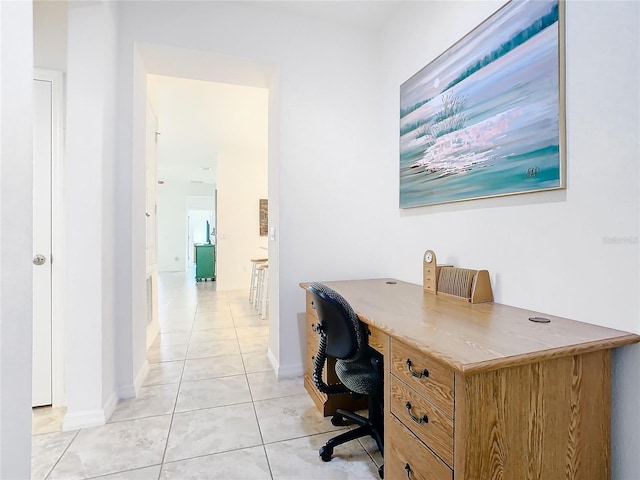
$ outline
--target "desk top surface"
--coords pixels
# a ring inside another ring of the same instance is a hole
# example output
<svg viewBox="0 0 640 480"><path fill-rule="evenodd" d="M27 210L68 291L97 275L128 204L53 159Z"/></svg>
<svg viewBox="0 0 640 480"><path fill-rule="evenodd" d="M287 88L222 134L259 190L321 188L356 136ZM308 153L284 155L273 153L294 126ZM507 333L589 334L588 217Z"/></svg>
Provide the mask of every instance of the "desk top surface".
<svg viewBox="0 0 640 480"><path fill-rule="evenodd" d="M472 304L465 301L426 293L421 286L391 279L358 280L322 282L342 295L356 311L362 321L464 373L473 373L541 361L548 359L613 348L639 342L640 336L630 333L496 303L482 303ZM533 323L529 317L541 316L550 319L551 323Z"/></svg>

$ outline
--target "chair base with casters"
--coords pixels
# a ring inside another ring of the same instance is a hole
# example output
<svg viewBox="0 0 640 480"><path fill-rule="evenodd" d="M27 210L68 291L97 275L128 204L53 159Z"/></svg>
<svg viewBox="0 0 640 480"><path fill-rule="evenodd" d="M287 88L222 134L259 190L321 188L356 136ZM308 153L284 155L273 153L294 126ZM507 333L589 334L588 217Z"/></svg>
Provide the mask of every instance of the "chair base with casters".
<svg viewBox="0 0 640 480"><path fill-rule="evenodd" d="M369 396L369 418L357 414L346 410L337 409L335 414L331 420L332 424L336 426L351 424L359 425L358 427L351 430L347 431L328 440L324 446L319 449L319 456L323 462L327 462L331 461L335 447L350 441L363 437L371 436L375 441L380 452L383 453L383 407L374 396ZM383 465L381 465L378 470L379 477L383 479Z"/></svg>

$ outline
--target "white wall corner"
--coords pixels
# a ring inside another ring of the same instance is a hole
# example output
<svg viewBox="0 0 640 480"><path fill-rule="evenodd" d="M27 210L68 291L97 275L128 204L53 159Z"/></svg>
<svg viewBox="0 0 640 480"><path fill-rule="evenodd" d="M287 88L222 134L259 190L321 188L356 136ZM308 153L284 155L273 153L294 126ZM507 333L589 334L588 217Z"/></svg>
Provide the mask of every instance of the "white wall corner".
<svg viewBox="0 0 640 480"><path fill-rule="evenodd" d="M66 414L63 420L62 431L69 431L104 425L112 415L118 403L118 397L115 391L110 394L110 395L104 405L104 408L100 409L76 412Z"/></svg>
<svg viewBox="0 0 640 480"><path fill-rule="evenodd" d="M148 375L149 371L149 361L145 360L138 373L135 378L134 383L135 392L139 392L142 386Z"/></svg>
<svg viewBox="0 0 640 480"><path fill-rule="evenodd" d="M269 348L267 352L267 356L272 367L274 372L276 373L277 378L291 378L300 377L304 374L304 370L303 366L301 362L286 366L282 366L270 348Z"/></svg>
<svg viewBox="0 0 640 480"><path fill-rule="evenodd" d="M118 403L118 397L115 391L113 391L105 403L103 410L104 414L105 422L109 420L115 409Z"/></svg>
<svg viewBox="0 0 640 480"><path fill-rule="evenodd" d="M135 398L139 392L149 372L149 363L145 360L139 371L136 375L134 379L134 383L120 386L118 390L118 395L119 399L128 399Z"/></svg>
<svg viewBox="0 0 640 480"><path fill-rule="evenodd" d="M279 377L279 362L275 355L271 349L272 348L268 348L267 353L267 357L271 365L273 370L277 377Z"/></svg>

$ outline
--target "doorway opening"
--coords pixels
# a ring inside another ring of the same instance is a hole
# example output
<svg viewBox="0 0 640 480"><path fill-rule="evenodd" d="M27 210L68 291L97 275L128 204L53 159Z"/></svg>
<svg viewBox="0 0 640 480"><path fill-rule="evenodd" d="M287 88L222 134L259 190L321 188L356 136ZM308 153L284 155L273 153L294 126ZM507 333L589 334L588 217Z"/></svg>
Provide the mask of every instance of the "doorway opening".
<svg viewBox="0 0 640 480"><path fill-rule="evenodd" d="M157 230L158 244L157 263L159 272L183 272L194 264L196 243L215 244L216 289L220 291L248 289L250 281L250 258L265 256L269 240L260 232L260 199L268 198L268 119L269 93L267 88L252 87L152 74L147 74L147 99L157 113L160 134L157 146Z"/></svg>
<svg viewBox="0 0 640 480"><path fill-rule="evenodd" d="M159 293L165 290L162 278L173 278L188 267L190 252L187 197L217 196L213 218L214 242L216 246L216 276L215 289L222 292L235 290L248 303L251 258L267 256L270 240L274 240L278 206L277 195L269 204L269 219L274 235L268 237L260 236L260 199L268 199L269 193L277 194L277 129L278 81L276 68L229 56L139 43L134 79L134 110L141 112L145 103L149 102L158 116L157 159L157 262L160 280ZM140 275L139 267L134 266L133 285L134 298L143 293L136 282ZM277 315L269 315L268 325L276 324L268 329L270 337L278 335ZM138 177L133 179L133 198L141 198L136 192L143 185ZM183 115L183 111L199 106L207 107L199 114ZM134 234L133 245L134 252L141 248L143 239ZM140 136L134 136L133 151L141 152ZM269 304L269 311L278 310L277 293ZM269 289L277 292L278 282L275 273ZM176 135L177 128L192 125L183 135ZM202 153L202 147L213 140L215 147ZM140 131L145 127L134 121L133 131ZM257 134L251 129L257 123L264 125ZM190 288L196 287L195 277L189 276ZM178 140L190 140L190 145L178 145ZM168 99L161 94L163 85L169 93ZM268 359L275 368L274 354ZM277 269L277 256L272 265ZM200 153L194 150L194 146L200 147ZM134 372L141 368L133 364Z"/></svg>

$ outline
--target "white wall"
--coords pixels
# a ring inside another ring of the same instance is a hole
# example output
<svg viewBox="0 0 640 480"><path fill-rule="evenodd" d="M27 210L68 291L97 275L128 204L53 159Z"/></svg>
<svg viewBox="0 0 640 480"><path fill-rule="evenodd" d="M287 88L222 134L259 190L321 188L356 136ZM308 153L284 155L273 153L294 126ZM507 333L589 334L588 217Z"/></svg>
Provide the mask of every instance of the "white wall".
<svg viewBox="0 0 640 480"><path fill-rule="evenodd" d="M188 194L188 185L183 183L175 184L169 182L158 186L157 193L157 204L158 212L157 216L158 234L158 271L163 272L184 271L187 260L187 217L186 198Z"/></svg>
<svg viewBox="0 0 640 480"><path fill-rule="evenodd" d="M566 7L566 62L567 190L403 210L397 210L397 139L400 85L501 6L503 2L436 2L414 3L387 25L380 39L383 79L380 116L385 120L382 154L390 160L372 173L383 186L380 213L385 227L378 237L386 252L381 259L385 272L405 280L421 283L420 254L429 246L437 252L439 262L490 270L496 301L620 329L640 332L638 231L639 227L639 88L640 3L634 2L590 2L568 1ZM633 406L640 394L640 348L633 346L617 351L614 357L612 479L637 480L640 464L636 449L640 439L640 420ZM612 238L622 243L610 243Z"/></svg>
<svg viewBox="0 0 640 480"><path fill-rule="evenodd" d="M266 245L266 238L259 235L259 199L267 198L268 94L267 89L235 86L227 86L236 93L238 114L244 118L237 123L243 126L238 129L233 139L219 151L217 172L218 176L217 215L217 243L216 250L218 271L217 275L218 289L223 290L247 289L250 282L250 258L265 257L267 252L259 248Z"/></svg>
<svg viewBox="0 0 640 480"><path fill-rule="evenodd" d="M31 434L31 383L32 307L32 155L32 81L33 75L32 2L0 2L0 380L0 479L30 478Z"/></svg>
<svg viewBox="0 0 640 480"><path fill-rule="evenodd" d="M67 411L63 428L67 430L79 427L104 423L111 413L118 398L116 383L116 361L126 354L126 348L116 354L115 309L118 301L115 297L115 269L119 258L116 253L114 232L116 219L114 215L115 193L115 67L116 38L115 3L90 4L70 4L68 22L68 75L67 128L65 170L65 235L67 252L66 345Z"/></svg>
<svg viewBox="0 0 640 480"><path fill-rule="evenodd" d="M67 38L67 0L46 1L38 0L33 2L34 55L34 64L36 67L65 72L67 64L66 60Z"/></svg>
<svg viewBox="0 0 640 480"><path fill-rule="evenodd" d="M187 225L188 211L193 209L214 210L214 199L211 195L215 188L213 185L201 184L193 184L167 182L157 187L158 223L158 263L160 272L184 271L187 265L188 249L194 247L187 244L188 223Z"/></svg>
<svg viewBox="0 0 640 480"><path fill-rule="evenodd" d="M207 222L209 222L209 227L211 230L212 222L212 210L198 210L188 209L189 227L189 237L192 241L191 245L194 243L202 244L203 243L207 243L211 241L211 237L207 235ZM193 252L188 252L189 257L193 263ZM188 250L193 250L193 248L188 248Z"/></svg>

